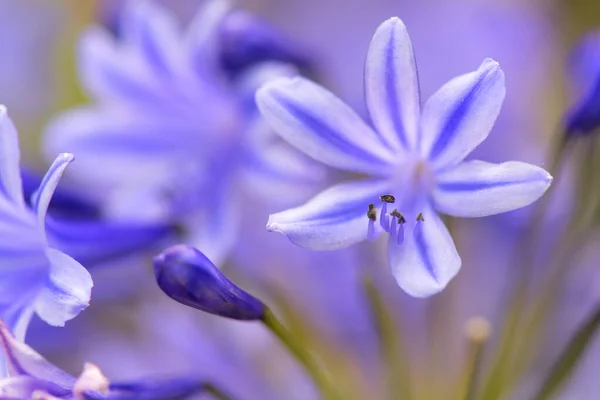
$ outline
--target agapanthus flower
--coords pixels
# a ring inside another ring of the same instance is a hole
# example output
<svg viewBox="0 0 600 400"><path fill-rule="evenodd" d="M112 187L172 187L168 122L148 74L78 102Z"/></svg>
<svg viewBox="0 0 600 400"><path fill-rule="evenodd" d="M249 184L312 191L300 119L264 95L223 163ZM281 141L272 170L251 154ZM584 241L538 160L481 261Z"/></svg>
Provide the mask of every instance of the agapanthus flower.
<svg viewBox="0 0 600 400"><path fill-rule="evenodd" d="M0 106L0 282L0 317L22 338L30 318L34 312L49 324L60 326L77 315L87 306L90 298L92 283L91 277L84 267L67 255L49 246L44 226L48 206L54 190L65 168L73 159L73 155L64 153L58 156L43 179L38 190L33 194L31 207L29 207L23 197L19 160L20 155L17 132L4 107Z"/></svg>
<svg viewBox="0 0 600 400"><path fill-rule="evenodd" d="M413 48L405 26L399 18L393 18L380 25L371 42L365 66L365 96L373 127L363 121L344 103L319 85L301 77L276 79L257 91L257 104L263 116L284 139L318 161L340 169L370 175L371 179L334 185L302 206L269 216L267 229L285 234L293 243L316 250L336 249L349 246L366 239L374 240L383 232L389 233L388 255L393 273L400 287L413 296L426 297L442 290L460 269L461 261L453 240L438 213L459 217L479 217L501 213L523 207L537 200L550 185L552 178L545 170L533 165L515 161L498 164L464 160L489 134L500 111L505 93L504 75L496 61L487 58L476 71L454 78L446 84L421 107L418 78Z"/></svg>
<svg viewBox="0 0 600 400"><path fill-rule="evenodd" d="M196 378L156 379L147 379L128 382L110 382L98 367L90 363L86 363L79 377L73 376L54 365L26 344L17 340L4 323L0 319L0 347L7 360L8 377L0 380L0 397L16 400L45 399L100 400L160 400L185 399L202 392L210 392L216 389Z"/></svg>
<svg viewBox="0 0 600 400"><path fill-rule="evenodd" d="M69 172L73 182L86 187L86 192L99 200L107 217L121 220L159 221L177 224L185 235L185 241L205 251L219 265L236 241L241 208L240 183L269 197L273 187L277 186L276 200L305 196L320 180L323 170L307 157L276 138L260 118L254 105L254 93L257 87L272 77L290 73L290 68L279 64L261 64L233 76L221 66L221 29L232 13L226 1L213 1L197 15L185 32L180 30L173 15L150 2L129 2L122 16L121 37L115 38L102 28L94 27L84 33L80 40L79 66L82 83L95 100L95 104L63 114L50 127L46 136L46 150L67 149L78 154L79 170Z"/></svg>

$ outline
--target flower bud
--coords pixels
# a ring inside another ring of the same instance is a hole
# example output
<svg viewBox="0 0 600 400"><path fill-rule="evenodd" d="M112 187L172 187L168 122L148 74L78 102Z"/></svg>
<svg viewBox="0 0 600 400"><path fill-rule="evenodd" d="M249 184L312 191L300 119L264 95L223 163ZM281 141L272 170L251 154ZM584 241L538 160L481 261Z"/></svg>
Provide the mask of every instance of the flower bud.
<svg viewBox="0 0 600 400"><path fill-rule="evenodd" d="M169 297L185 305L216 315L239 320L257 320L263 317L265 310L264 303L242 290L226 278L207 257L195 248L184 245L175 245L154 258L155 275L159 286Z"/></svg>

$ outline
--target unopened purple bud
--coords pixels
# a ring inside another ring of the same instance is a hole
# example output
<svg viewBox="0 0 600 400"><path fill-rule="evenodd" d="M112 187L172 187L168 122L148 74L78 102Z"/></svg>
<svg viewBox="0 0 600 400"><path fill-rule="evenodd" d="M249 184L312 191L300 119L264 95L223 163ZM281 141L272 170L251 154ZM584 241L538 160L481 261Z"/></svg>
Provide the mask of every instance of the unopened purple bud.
<svg viewBox="0 0 600 400"><path fill-rule="evenodd" d="M175 245L154 258L155 273L158 285L168 296L181 303L212 314L239 320L258 320L262 318L265 312L265 307L262 302L244 291L228 280L206 256L193 247L184 245Z"/></svg>

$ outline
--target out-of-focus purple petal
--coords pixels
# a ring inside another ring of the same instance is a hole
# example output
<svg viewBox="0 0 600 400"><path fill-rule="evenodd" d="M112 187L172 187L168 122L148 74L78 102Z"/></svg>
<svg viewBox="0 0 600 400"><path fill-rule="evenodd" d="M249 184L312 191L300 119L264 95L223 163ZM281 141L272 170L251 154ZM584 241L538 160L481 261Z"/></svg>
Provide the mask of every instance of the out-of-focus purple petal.
<svg viewBox="0 0 600 400"><path fill-rule="evenodd" d="M52 215L58 215L63 217L84 218L90 218L99 217L100 212L96 204L93 204L86 199L81 197L73 191L63 188L59 186L55 191L50 202L49 211ZM43 176L36 173L26 168L21 168L21 177L23 184L23 196L26 200L31 198L33 194L39 187L42 181Z"/></svg>
<svg viewBox="0 0 600 400"><path fill-rule="evenodd" d="M188 29L186 39L190 61L197 73L201 76L207 73L214 73L218 71L220 51L219 50L220 29L225 18L231 12L232 6L231 1L227 0L210 0L205 3L204 7L197 12Z"/></svg>
<svg viewBox="0 0 600 400"><path fill-rule="evenodd" d="M121 32L126 45L133 51L137 52L156 73L163 74L171 74L175 57L175 48L172 44L176 42L179 34L180 34L175 16L169 9L160 7L152 1L142 0L127 3L121 19Z"/></svg>
<svg viewBox="0 0 600 400"><path fill-rule="evenodd" d="M452 166L460 162L488 136L499 114L505 95L505 85L504 74L496 61L487 58L476 71L455 78L447 83L428 100L424 107L421 123L420 138L420 145L423 155L429 157L434 165L438 168Z"/></svg>
<svg viewBox="0 0 600 400"><path fill-rule="evenodd" d="M191 395L202 392L203 386L202 382L194 378L181 378L177 379L149 379L133 382L115 382L110 384L110 393L106 400L181 400L189 398Z"/></svg>
<svg viewBox="0 0 600 400"><path fill-rule="evenodd" d="M15 339L13 335L4 323L0 320L0 343L7 362L8 371L11 376L25 375L36 379L53 383L55 386L51 392L53 394L63 396L69 394L75 382L75 378L53 365L26 344Z"/></svg>
<svg viewBox="0 0 600 400"><path fill-rule="evenodd" d="M390 148L398 150L403 148L409 150L414 149L417 144L418 125L420 116L420 100L419 83L413 47L405 25L400 19L395 17L388 20L381 24L376 31L371 42L367 56L365 68L365 87L366 101L372 121L382 139Z"/></svg>
<svg viewBox="0 0 600 400"><path fill-rule="evenodd" d="M154 99L158 98L157 87L148 68L139 64L139 60L135 59L133 53L118 50L117 45L110 33L99 27L91 27L81 35L79 45L79 68L80 80L90 95L99 99L118 102L136 101Z"/></svg>
<svg viewBox="0 0 600 400"><path fill-rule="evenodd" d="M463 163L438 175L438 183L433 196L436 208L443 213L458 217L480 217L502 213L520 208L531 204L543 195L552 182L552 176L542 168L526 163L513 161L500 164L492 164L477 160Z"/></svg>
<svg viewBox="0 0 600 400"><path fill-rule="evenodd" d="M154 268L158 285L168 296L185 305L216 315L239 320L257 320L263 317L266 308L260 301L238 287L226 278L206 256L192 246L178 245L168 249L154 259Z"/></svg>
<svg viewBox="0 0 600 400"><path fill-rule="evenodd" d="M46 228L49 245L67 254L88 268L100 263L136 252L147 250L174 233L174 227L161 223L127 222L113 221L97 219L64 219L48 218L46 222Z"/></svg>
<svg viewBox="0 0 600 400"><path fill-rule="evenodd" d="M15 127L7 113L6 107L0 104L0 192L9 200L20 207L24 207L22 191L22 184L20 174L20 151L18 141L18 135Z"/></svg>
<svg viewBox="0 0 600 400"><path fill-rule="evenodd" d="M246 10L234 10L224 19L220 31L220 41L221 63L224 69L236 76L246 69L261 63L275 61L288 63L301 68L310 68L311 60L307 53L284 38L282 34L265 22Z"/></svg>
<svg viewBox="0 0 600 400"><path fill-rule="evenodd" d="M304 78L297 77L292 79L286 78L276 79L262 87L257 93L257 105L263 116L275 131L291 144L315 159L331 166L343 169L378 174L384 174L388 165L394 161L393 154L385 146L374 132L352 109L331 93L322 87Z"/></svg>
<svg viewBox="0 0 600 400"><path fill-rule="evenodd" d="M93 283L89 272L75 260L63 253L54 249L48 248L47 253L51 263L50 273L45 285L38 295L35 305L36 313L45 321L49 324L55 326L64 326L65 322L73 318L89 305Z"/></svg>
<svg viewBox="0 0 600 400"><path fill-rule="evenodd" d="M385 181L368 180L356 182L344 183L333 186L320 193L304 205L271 215L267 224L268 230L282 233L295 244L314 250L331 250L343 248L360 242L381 232L379 223L373 224L373 229L378 229L378 232L369 233L369 219L367 215L369 204L378 202L380 195L389 192L389 183Z"/></svg>
<svg viewBox="0 0 600 400"><path fill-rule="evenodd" d="M39 225L44 227L47 210L54 192L61 178L64 171L70 162L74 161L74 156L69 153L61 153L55 160L42 180L39 189L32 195L32 207L36 212Z"/></svg>
<svg viewBox="0 0 600 400"><path fill-rule="evenodd" d="M34 378L33 377L22 375L24 376L16 376L0 379L0 400L26 400L33 399L33 395L36 391L45 392L52 391L56 388L52 383Z"/></svg>
<svg viewBox="0 0 600 400"><path fill-rule="evenodd" d="M393 274L401 288L410 295L416 297L427 297L442 291L460 269L461 261L451 236L443 222L432 208L427 208L423 213L424 221L410 221L406 224L415 224L413 230L406 233L404 243L398 244L391 235L388 246L388 254Z"/></svg>

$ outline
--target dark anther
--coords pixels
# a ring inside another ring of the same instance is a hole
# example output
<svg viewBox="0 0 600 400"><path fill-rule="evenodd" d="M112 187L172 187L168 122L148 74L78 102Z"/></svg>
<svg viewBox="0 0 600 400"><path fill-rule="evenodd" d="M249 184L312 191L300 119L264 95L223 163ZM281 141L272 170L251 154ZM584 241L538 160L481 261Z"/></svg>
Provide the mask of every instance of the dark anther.
<svg viewBox="0 0 600 400"><path fill-rule="evenodd" d="M380 198L383 202L390 203L394 203L395 201L395 197L392 195L386 194L388 195L384 195L380 196Z"/></svg>
<svg viewBox="0 0 600 400"><path fill-rule="evenodd" d="M402 213L398 212L395 208L390 214L396 217L398 221L398 224L402 224L406 223L406 220Z"/></svg>
<svg viewBox="0 0 600 400"><path fill-rule="evenodd" d="M418 221L424 222L425 220L422 213L419 213L417 216L416 220L417 218L417 222Z"/></svg>
<svg viewBox="0 0 600 400"><path fill-rule="evenodd" d="M376 221L377 217L377 211L374 204L369 204L369 208L367 214L367 216L370 220L375 221Z"/></svg>

